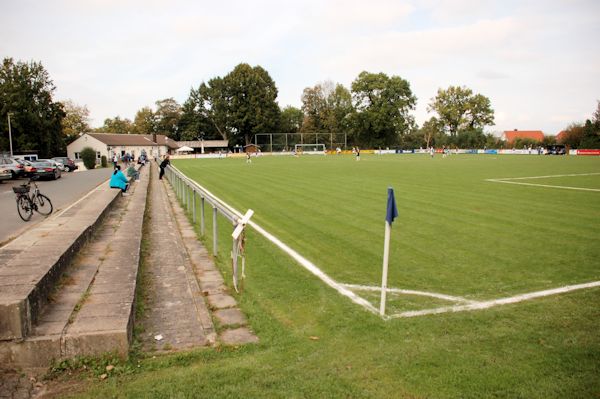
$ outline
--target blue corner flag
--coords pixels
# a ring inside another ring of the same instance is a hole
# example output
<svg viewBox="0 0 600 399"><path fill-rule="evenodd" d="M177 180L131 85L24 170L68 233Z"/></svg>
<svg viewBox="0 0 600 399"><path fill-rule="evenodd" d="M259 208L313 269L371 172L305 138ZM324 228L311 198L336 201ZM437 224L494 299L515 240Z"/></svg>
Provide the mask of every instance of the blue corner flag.
<svg viewBox="0 0 600 399"><path fill-rule="evenodd" d="M389 187L388 188L387 208L386 215L386 219L387 223L391 225L394 220L398 215L398 211L396 205L393 188Z"/></svg>

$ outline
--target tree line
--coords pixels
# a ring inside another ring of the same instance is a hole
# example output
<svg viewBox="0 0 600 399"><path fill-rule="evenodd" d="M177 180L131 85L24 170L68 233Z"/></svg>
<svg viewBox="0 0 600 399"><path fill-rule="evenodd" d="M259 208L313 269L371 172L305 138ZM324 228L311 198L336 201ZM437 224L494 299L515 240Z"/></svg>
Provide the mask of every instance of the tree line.
<svg viewBox="0 0 600 399"><path fill-rule="evenodd" d="M58 102L53 100L55 86L40 62L22 62L5 57L0 70L0 115L3 134L0 138L0 151L7 151L9 146L7 115L11 114L13 148L19 151L36 150L42 157L64 153L67 145L84 132L92 131L114 133L145 134L164 134L175 140L219 139L228 141L230 146L251 143L256 133L346 133L349 145L371 148L395 147L410 148L441 146L468 148L500 148L505 144L493 134L484 132L484 127L494 125L494 112L489 98L463 86L451 86L445 89L440 88L430 101L427 110L435 115L418 127L411 112L415 109L417 101L408 81L399 76L380 73L361 72L348 88L341 84L328 81L304 89L301 95L302 108L290 106L280 108L277 102L278 90L274 81L264 68L241 63L223 77L217 76L192 88L186 101L181 105L171 97L156 101L153 108L146 106L137 111L133 120L118 116L105 119L103 125L95 130L90 127L89 109L69 101ZM600 148L600 111L596 111L592 120L567 126L567 143L573 147ZM551 143L554 136L548 136L545 141Z"/></svg>

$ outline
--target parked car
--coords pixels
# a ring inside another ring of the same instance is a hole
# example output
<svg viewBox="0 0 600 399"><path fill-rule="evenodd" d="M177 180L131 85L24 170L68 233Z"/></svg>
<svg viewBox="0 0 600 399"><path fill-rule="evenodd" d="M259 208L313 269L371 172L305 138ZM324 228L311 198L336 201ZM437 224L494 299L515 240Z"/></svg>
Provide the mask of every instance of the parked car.
<svg viewBox="0 0 600 399"><path fill-rule="evenodd" d="M78 167L73 160L67 157L53 157L52 159L63 164L63 170L66 171L71 172L74 170L78 169Z"/></svg>
<svg viewBox="0 0 600 399"><path fill-rule="evenodd" d="M546 155L565 155L566 153L566 148L564 145L560 145L556 144L557 145L550 145L546 147Z"/></svg>
<svg viewBox="0 0 600 399"><path fill-rule="evenodd" d="M58 167L58 168L62 171L60 172L65 171L65 167L63 163L59 161L52 159L51 160L55 162Z"/></svg>
<svg viewBox="0 0 600 399"><path fill-rule="evenodd" d="M0 182L4 180L8 180L12 178L12 174L10 169L2 167L0 167Z"/></svg>
<svg viewBox="0 0 600 399"><path fill-rule="evenodd" d="M46 159L38 159L37 161L31 162L36 169L37 169L35 173L39 178L46 177L50 178L55 180L61 177L61 170L56 162L52 160Z"/></svg>
<svg viewBox="0 0 600 399"><path fill-rule="evenodd" d="M23 176L26 177L31 177L35 175L37 171L37 169L33 164L32 162L24 160L18 160L23 166L23 171L24 169Z"/></svg>
<svg viewBox="0 0 600 399"><path fill-rule="evenodd" d="M10 171L12 179L18 178L24 175L24 168L23 164L19 160L12 158L6 157L2 157L4 158L0 158L0 168L8 169Z"/></svg>

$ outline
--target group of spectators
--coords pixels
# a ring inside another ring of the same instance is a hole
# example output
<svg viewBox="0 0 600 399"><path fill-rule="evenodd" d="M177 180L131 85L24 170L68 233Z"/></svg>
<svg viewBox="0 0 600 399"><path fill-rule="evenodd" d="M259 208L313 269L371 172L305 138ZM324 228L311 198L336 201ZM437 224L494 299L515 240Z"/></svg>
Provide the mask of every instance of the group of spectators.
<svg viewBox="0 0 600 399"><path fill-rule="evenodd" d="M113 157L114 171L109 183L110 187L120 189L123 196L128 196L129 180L128 178L132 178L134 182L139 181L139 171L135 168L134 157L127 153L122 157L122 161L127 168L127 178L121 170L121 165L118 164L118 158L116 154ZM165 155L164 160L159 164L160 170L159 179L162 179L165 172L165 168L170 164L169 155ZM138 163L144 166L147 160L145 154L142 154L138 159Z"/></svg>

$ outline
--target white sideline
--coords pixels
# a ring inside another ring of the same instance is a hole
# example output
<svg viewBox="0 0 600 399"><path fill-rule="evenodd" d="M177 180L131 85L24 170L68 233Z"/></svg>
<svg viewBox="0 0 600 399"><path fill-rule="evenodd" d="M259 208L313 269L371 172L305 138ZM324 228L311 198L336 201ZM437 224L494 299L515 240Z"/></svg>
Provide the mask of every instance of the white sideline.
<svg viewBox="0 0 600 399"><path fill-rule="evenodd" d="M472 303L470 304L449 306L415 311L411 311L403 312L388 316L388 318L404 318L444 313L486 309L497 306L516 303L532 299L559 294L565 293L577 290L596 287L600 287L600 280L588 283L565 286L553 289L546 290L528 293L510 297L493 300Z"/></svg>
<svg viewBox="0 0 600 399"><path fill-rule="evenodd" d="M257 232L270 241L294 259L302 266L338 292L342 295L347 297L353 302L361 306L374 314L378 314L378 310L368 301L357 295L353 292L342 286L326 274L311 262L303 257L280 240L265 230L252 220L247 224L254 228ZM205 191L205 193L211 196L223 206L227 208L234 214L241 218L242 214L236 210L231 206L221 199L196 182L188 178ZM174 169L183 174L183 173L176 168Z"/></svg>
<svg viewBox="0 0 600 399"><path fill-rule="evenodd" d="M501 183L510 184L540 187L553 188L573 190L583 191L600 192L600 189L587 188L564 186L551 185L530 183L516 182L512 180L516 180L541 179L548 178L564 177L585 176L600 175L600 173L584 173L582 174L569 174L557 175L537 176L523 177L507 178L489 179L485 179L485 181L497 183Z"/></svg>
<svg viewBox="0 0 600 399"><path fill-rule="evenodd" d="M387 288L386 292L410 295L426 296L449 301L454 302L477 303L477 301L473 301L462 297L453 296L442 294L422 291L410 290L394 288ZM353 284L339 284L350 289L353 289L365 291L375 291L380 292L382 287L376 286L369 286Z"/></svg>
<svg viewBox="0 0 600 399"><path fill-rule="evenodd" d="M506 180L516 180L537 179L549 178L562 177L585 176L596 175L600 175L600 172L590 172L592 173L574 174L550 175L544 176L540 176L520 177L508 178L486 179L487 180L491 181Z"/></svg>
<svg viewBox="0 0 600 399"><path fill-rule="evenodd" d="M562 189L585 191L600 192L600 189L585 188L565 186L548 185L542 184L527 183L517 182L502 180L492 180L488 179L487 181L493 182L496 183L502 183L520 185L539 187L553 188Z"/></svg>
<svg viewBox="0 0 600 399"><path fill-rule="evenodd" d="M369 302L346 288L341 284L334 280L312 263L285 244L280 240L260 227L260 226L250 220L249 224L258 232L281 249L298 262L302 266L338 292L342 295L348 297L353 302L378 315L378 310Z"/></svg>
<svg viewBox="0 0 600 399"><path fill-rule="evenodd" d="M484 309L507 304L516 303L536 298L564 293L576 290L600 286L600 280L588 283L566 286L548 290L534 292L511 297L479 302L471 301L461 297L418 291L388 288L388 291L400 293L428 296L458 302L467 302L466 304L414 311L409 311L382 317L386 320L393 318L403 318L445 313ZM252 226L257 232L270 241L294 259L302 266L339 293L372 313L379 315L379 310L366 300L348 289L350 287L358 289L372 290L369 286L364 286L338 283L311 262L292 249L276 237L269 233L253 221L249 221L248 225ZM195 184L227 208L234 214L241 218L242 214L202 186L190 179ZM585 175L595 175L600 173L591 173ZM381 290L380 286L375 288L374 290Z"/></svg>

